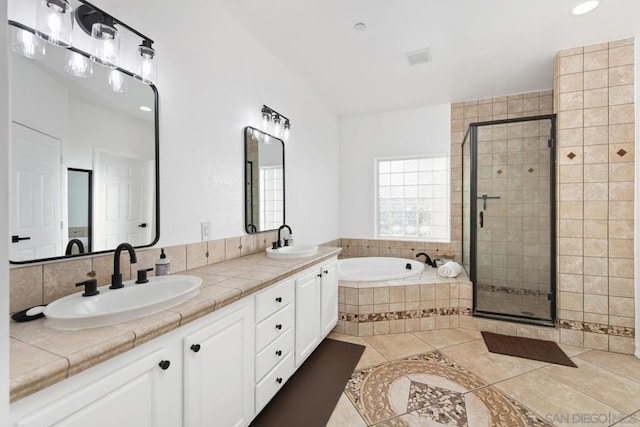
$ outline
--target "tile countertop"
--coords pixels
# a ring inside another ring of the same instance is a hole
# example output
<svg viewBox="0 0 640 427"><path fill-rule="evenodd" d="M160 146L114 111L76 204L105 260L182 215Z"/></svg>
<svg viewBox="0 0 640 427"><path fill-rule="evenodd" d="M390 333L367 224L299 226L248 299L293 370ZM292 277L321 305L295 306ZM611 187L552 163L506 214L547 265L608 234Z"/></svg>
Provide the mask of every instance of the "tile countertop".
<svg viewBox="0 0 640 427"><path fill-rule="evenodd" d="M71 331L54 330L44 326L44 319L20 323L11 321L10 330L10 401L14 402L58 382L199 318L296 273L314 264L340 254L341 248L319 247L317 254L311 257L286 259L270 258L263 252L179 273L197 276L203 281L198 295L186 302L149 316L110 326Z"/></svg>

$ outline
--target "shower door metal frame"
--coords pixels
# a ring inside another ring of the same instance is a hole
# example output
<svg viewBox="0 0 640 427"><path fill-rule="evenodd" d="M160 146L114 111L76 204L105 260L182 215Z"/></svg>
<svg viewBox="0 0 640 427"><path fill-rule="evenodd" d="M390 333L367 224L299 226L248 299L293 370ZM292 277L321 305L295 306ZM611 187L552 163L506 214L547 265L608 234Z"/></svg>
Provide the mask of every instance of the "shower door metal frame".
<svg viewBox="0 0 640 427"><path fill-rule="evenodd" d="M557 292L556 207L556 114L517 118L471 123L461 145L462 151L466 142L470 143L470 192L469 196L470 206L470 234L469 259L470 271L467 272L472 283L473 295L473 316L477 317L511 321L520 323L547 326L555 326L557 321ZM550 318L538 318L513 314L507 314L477 310L477 268L476 264L477 258L476 254L477 246L477 220L478 216L477 201L477 173L478 167L477 163L478 157L477 143L478 127L506 124L542 120L550 120L550 137L548 141L550 152L549 166L550 206L550 249L549 267L550 271L550 287L549 291L550 305ZM464 190L462 196L462 202L464 207ZM464 245L464 225L463 227L463 247Z"/></svg>

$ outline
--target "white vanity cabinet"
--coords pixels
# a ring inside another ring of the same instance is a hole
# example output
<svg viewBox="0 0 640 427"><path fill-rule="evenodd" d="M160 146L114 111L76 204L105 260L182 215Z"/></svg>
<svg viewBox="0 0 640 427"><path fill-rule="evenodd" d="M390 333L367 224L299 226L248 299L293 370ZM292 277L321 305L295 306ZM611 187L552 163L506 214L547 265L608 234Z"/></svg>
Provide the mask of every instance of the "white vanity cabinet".
<svg viewBox="0 0 640 427"><path fill-rule="evenodd" d="M260 412L268 402L286 382L295 370L293 351L294 346L295 314L295 288L293 279L287 279L257 294L255 298L256 304L256 316L255 337L256 349L255 362L255 391L256 413Z"/></svg>
<svg viewBox="0 0 640 427"><path fill-rule="evenodd" d="M254 351L253 338L254 319L253 298L248 297L213 314L216 320L205 325L184 338L184 425L189 427L222 426L236 427L248 425L254 414L253 395L254 383L253 356Z"/></svg>
<svg viewBox="0 0 640 427"><path fill-rule="evenodd" d="M296 352L295 356L296 367L300 366L332 329L336 325L338 317L338 298L337 260L333 259L318 267L314 267L305 271L295 282L296 292Z"/></svg>
<svg viewBox="0 0 640 427"><path fill-rule="evenodd" d="M128 352L16 402L11 407L12 427L43 427L52 425L70 427L106 427L135 425L137 427L174 427L182 424L182 380L180 347L176 341L172 344L160 338Z"/></svg>
<svg viewBox="0 0 640 427"><path fill-rule="evenodd" d="M247 426L280 389L335 325L337 320L337 262L336 257L306 269L257 293L242 298L238 301L18 401L11 405L11 427L42 427L54 425L68 427L106 427L121 426L152 427L238 427Z"/></svg>

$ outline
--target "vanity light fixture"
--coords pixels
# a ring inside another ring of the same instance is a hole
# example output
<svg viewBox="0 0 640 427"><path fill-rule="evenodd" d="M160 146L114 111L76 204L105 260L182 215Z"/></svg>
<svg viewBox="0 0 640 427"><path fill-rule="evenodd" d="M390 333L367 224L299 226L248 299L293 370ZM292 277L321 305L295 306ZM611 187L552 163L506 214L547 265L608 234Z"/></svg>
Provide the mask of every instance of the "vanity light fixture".
<svg viewBox="0 0 640 427"><path fill-rule="evenodd" d="M90 60L86 57L72 50L67 50L67 61L64 67L66 72L76 77L85 78L90 77L93 73L93 69Z"/></svg>
<svg viewBox="0 0 640 427"><path fill-rule="evenodd" d="M262 111L262 128L264 133L271 133L278 138L282 138L286 141L289 139L291 126L290 120L282 114L263 104Z"/></svg>
<svg viewBox="0 0 640 427"><path fill-rule="evenodd" d="M120 27L124 28L142 39L141 45L137 46L138 57L136 69L132 71L133 76L145 84L153 84L156 79L156 53L152 46L154 41L103 11L83 0L80 0L83 4L77 8L75 15L78 23L84 32L92 37L94 47L91 57L96 63L112 68L117 68L120 54Z"/></svg>
<svg viewBox="0 0 640 427"><path fill-rule="evenodd" d="M585 1L577 5L572 9L571 14L573 16L579 16L584 15L594 10L599 4L599 0L588 0L590 1Z"/></svg>
<svg viewBox="0 0 640 427"><path fill-rule="evenodd" d="M36 21L35 34L42 39L53 45L64 47L71 47L71 36L73 29L73 9L70 5L67 0L39 0L36 7Z"/></svg>

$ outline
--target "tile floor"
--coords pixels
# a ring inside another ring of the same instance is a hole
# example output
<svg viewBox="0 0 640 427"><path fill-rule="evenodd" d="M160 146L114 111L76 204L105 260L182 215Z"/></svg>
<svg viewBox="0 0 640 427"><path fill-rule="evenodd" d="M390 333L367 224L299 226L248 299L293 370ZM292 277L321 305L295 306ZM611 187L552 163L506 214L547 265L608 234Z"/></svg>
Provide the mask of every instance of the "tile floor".
<svg viewBox="0 0 640 427"><path fill-rule="evenodd" d="M561 345L563 349L579 367L573 368L496 354L488 352L479 331L460 329L448 329L409 333L362 337L331 333L329 338L365 345L366 349L347 385L329 422L328 427L395 426L533 426L640 426L640 360L632 356Z"/></svg>

